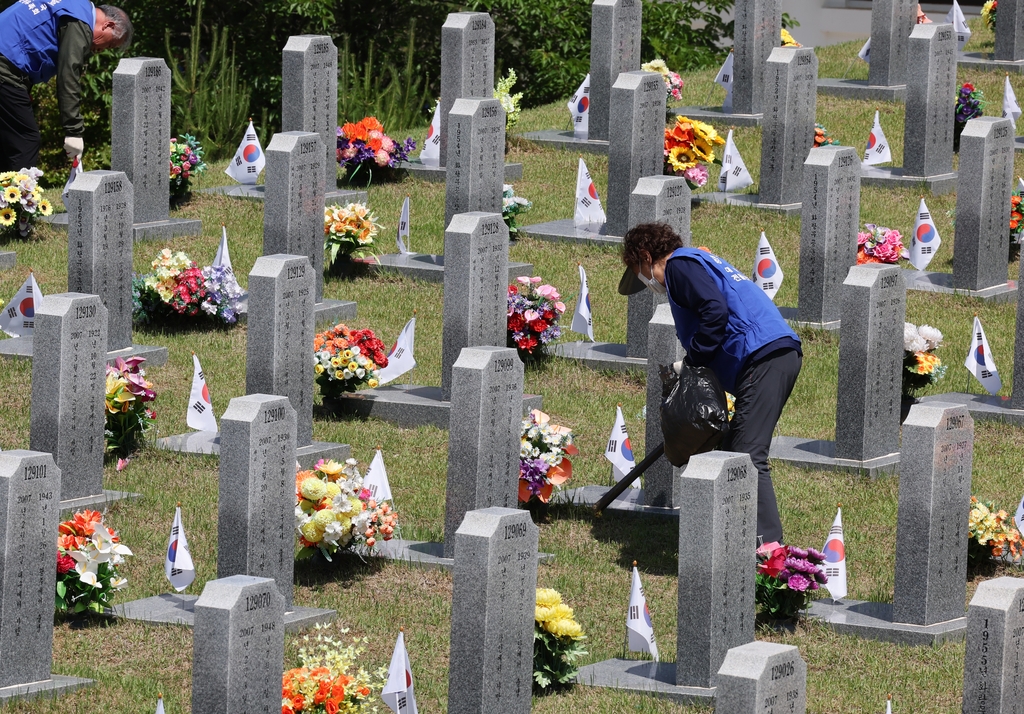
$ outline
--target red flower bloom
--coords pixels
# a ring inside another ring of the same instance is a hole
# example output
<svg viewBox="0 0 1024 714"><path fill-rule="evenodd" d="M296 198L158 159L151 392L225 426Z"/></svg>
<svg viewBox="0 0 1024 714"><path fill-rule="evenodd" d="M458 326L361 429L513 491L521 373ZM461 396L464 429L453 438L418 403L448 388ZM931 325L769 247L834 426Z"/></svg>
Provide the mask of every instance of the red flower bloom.
<svg viewBox="0 0 1024 714"><path fill-rule="evenodd" d="M513 332L520 332L524 330L526 326L525 318L519 313L514 313L508 317L508 329Z"/></svg>
<svg viewBox="0 0 1024 714"><path fill-rule="evenodd" d="M516 286L514 285L509 285L508 288L508 295L516 295L518 294L518 290Z"/></svg>
<svg viewBox="0 0 1024 714"><path fill-rule="evenodd" d="M57 561L57 574L62 575L74 569L75 567L75 560L68 555L58 554Z"/></svg>
<svg viewBox="0 0 1024 714"><path fill-rule="evenodd" d="M785 546L780 546L771 550L767 555L767 559L763 562L758 564L757 569L758 573L764 574L772 577L776 577L781 573L784 568L784 564L788 554L788 548Z"/></svg>
<svg viewBox="0 0 1024 714"><path fill-rule="evenodd" d="M537 338L531 335L527 335L517 341L518 347L532 354L533 349L540 343Z"/></svg>
<svg viewBox="0 0 1024 714"><path fill-rule="evenodd" d="M962 86L970 92L973 92L975 89L974 85L971 83L964 83Z"/></svg>
<svg viewBox="0 0 1024 714"><path fill-rule="evenodd" d="M548 329L549 325L545 320L540 319L536 319L529 323L530 329L539 334L543 332Z"/></svg>

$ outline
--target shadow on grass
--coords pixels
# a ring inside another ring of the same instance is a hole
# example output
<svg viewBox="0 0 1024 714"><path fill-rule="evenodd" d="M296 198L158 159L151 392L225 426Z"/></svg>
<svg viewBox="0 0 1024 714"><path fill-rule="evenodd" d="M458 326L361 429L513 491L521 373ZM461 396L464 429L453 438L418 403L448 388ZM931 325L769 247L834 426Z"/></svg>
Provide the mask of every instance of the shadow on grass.
<svg viewBox="0 0 1024 714"><path fill-rule="evenodd" d="M646 516L607 512L597 516L590 507L573 504L555 504L548 512L552 520L572 520L590 523L592 536L600 542L618 545L619 551L616 561L619 566L627 569L632 567L634 561L641 563L643 572L658 575L675 575L678 571L678 520L668 517Z"/></svg>
<svg viewBox="0 0 1024 714"><path fill-rule="evenodd" d="M165 316L155 317L152 321L144 322L133 322L133 329L139 330L142 334L161 335L166 336L213 332L228 332L238 327L240 323L228 324L204 316L189 317Z"/></svg>
<svg viewBox="0 0 1024 714"><path fill-rule="evenodd" d="M334 556L334 562L327 562L320 553L303 560L296 560L294 567L295 585L315 588L328 584L337 584L346 589L363 581L379 573L386 563L385 559L375 557L364 560L352 553L346 552Z"/></svg>

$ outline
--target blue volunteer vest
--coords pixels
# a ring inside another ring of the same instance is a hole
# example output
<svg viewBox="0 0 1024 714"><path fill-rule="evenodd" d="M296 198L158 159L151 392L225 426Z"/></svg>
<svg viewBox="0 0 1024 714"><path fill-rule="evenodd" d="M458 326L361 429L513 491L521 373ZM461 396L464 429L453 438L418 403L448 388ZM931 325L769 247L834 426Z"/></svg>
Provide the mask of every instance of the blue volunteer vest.
<svg viewBox="0 0 1024 714"><path fill-rule="evenodd" d="M70 17L84 22L93 30L95 23L95 12L92 3L87 0L20 0L0 13L0 54L21 71L28 75L33 84L44 83L56 74L56 62L58 54L58 24L61 17Z"/></svg>
<svg viewBox="0 0 1024 714"><path fill-rule="evenodd" d="M713 355L709 365L726 391L734 392L737 378L750 355L771 342L784 337L791 337L799 343L799 339L782 317L776 307L763 291L742 273L718 256L703 250L691 248L678 248L668 260L684 257L697 260L707 272L724 295L729 313L724 341ZM695 311L677 304L672 298L672 286L668 284L668 295L678 337L683 347L688 347L699 326L699 316Z"/></svg>

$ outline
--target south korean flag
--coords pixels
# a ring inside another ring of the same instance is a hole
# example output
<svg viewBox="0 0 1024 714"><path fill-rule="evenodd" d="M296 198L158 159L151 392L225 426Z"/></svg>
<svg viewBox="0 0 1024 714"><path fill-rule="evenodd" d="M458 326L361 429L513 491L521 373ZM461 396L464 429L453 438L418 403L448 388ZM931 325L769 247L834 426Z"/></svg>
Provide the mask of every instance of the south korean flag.
<svg viewBox="0 0 1024 714"><path fill-rule="evenodd" d="M250 119L249 125L235 155L225 170L225 173L241 184L250 185L255 185L259 175L265 166L266 160L258 136Z"/></svg>
<svg viewBox="0 0 1024 714"><path fill-rule="evenodd" d="M420 161L425 165L435 167L439 166L440 156L440 145L441 141L440 130L440 102L438 102L435 108L431 123L419 156Z"/></svg>
<svg viewBox="0 0 1024 714"><path fill-rule="evenodd" d="M578 174L575 201L574 224L578 226L592 225L597 226L605 223L606 219L596 187L582 158L580 158L578 164Z"/></svg>
<svg viewBox="0 0 1024 714"><path fill-rule="evenodd" d="M583 82L571 98L567 105L572 119L574 136L576 139L585 140L588 138L588 131L590 80L590 74L587 74Z"/></svg>
<svg viewBox="0 0 1024 714"><path fill-rule="evenodd" d="M626 622L628 647L629 651L650 653L655 662L659 661L659 653L655 638L651 615L635 562L634 563L632 577L631 590Z"/></svg>
<svg viewBox="0 0 1024 714"><path fill-rule="evenodd" d="M920 203L914 230L911 240L910 261L918 270L925 270L941 244L941 240L927 205L922 196Z"/></svg>
<svg viewBox="0 0 1024 714"><path fill-rule="evenodd" d="M613 466L613 474L616 481L620 480L635 468L636 464L620 406L617 406L616 417L606 449L605 456ZM638 476L632 484L632 488L640 488L640 479Z"/></svg>
<svg viewBox="0 0 1024 714"><path fill-rule="evenodd" d="M413 354L415 337L415 328L416 318L412 317L402 330L394 346L388 356L388 365L380 370L379 377L379 385L382 386L394 380L410 371L416 367L416 361Z"/></svg>
<svg viewBox="0 0 1024 714"><path fill-rule="evenodd" d="M84 171L81 156L76 156L73 161L71 169L69 173L69 177L62 192L62 200L67 204L70 187L81 173Z"/></svg>
<svg viewBox="0 0 1024 714"><path fill-rule="evenodd" d="M752 178L734 142L733 135L733 130L729 130L723 155L717 190L724 192L737 191L754 184Z"/></svg>
<svg viewBox="0 0 1024 714"><path fill-rule="evenodd" d="M30 274L21 287L0 315L0 330L12 337L23 337L32 336L34 329L34 316L41 304L43 295L34 277L34 273L30 272Z"/></svg>
<svg viewBox="0 0 1024 714"><path fill-rule="evenodd" d="M367 471L363 481L363 487L370 491L371 497L379 503L385 501L393 501L393 496L391 490L381 450L378 446L374 457Z"/></svg>
<svg viewBox="0 0 1024 714"><path fill-rule="evenodd" d="M591 342L594 342L592 314L590 296L586 272L581 263L578 266L580 278L580 291L575 310L569 330L586 335Z"/></svg>
<svg viewBox="0 0 1024 714"><path fill-rule="evenodd" d="M972 33L967 24L966 19L957 1L953 0L952 7L946 16L945 21L954 25L954 29L958 45L958 51L962 51L964 47L971 37Z"/></svg>
<svg viewBox="0 0 1024 714"><path fill-rule="evenodd" d="M974 321L972 343L964 365L991 395L996 395L1001 388L1002 384L985 334L979 318L975 316Z"/></svg>
<svg viewBox="0 0 1024 714"><path fill-rule="evenodd" d="M891 162L892 158L889 144L880 125L879 111L876 110L875 114L874 123L869 135L862 165L869 166Z"/></svg>
<svg viewBox="0 0 1024 714"><path fill-rule="evenodd" d="M769 243L764 232L762 231L755 258L754 271L755 281L772 301L782 285L784 275L772 248Z"/></svg>
<svg viewBox="0 0 1024 714"><path fill-rule="evenodd" d="M726 96L723 102L723 111L728 112L732 112L733 98L734 64L734 55L731 51L720 69L714 81L726 90Z"/></svg>
<svg viewBox="0 0 1024 714"><path fill-rule="evenodd" d="M870 64L870 48L871 42L870 37L862 47L858 53L858 57L864 61Z"/></svg>
<svg viewBox="0 0 1024 714"><path fill-rule="evenodd" d="M1009 118L1015 123L1021 117L1022 111L1017 101L1014 90L1011 85L1008 73L1007 72L1004 82L1004 93L1002 109L1002 117Z"/></svg>
<svg viewBox="0 0 1024 714"><path fill-rule="evenodd" d="M386 682L381 692L381 699L394 714L418 714L414 691L414 686L410 663L404 640L404 632L400 631L398 636L389 668Z"/></svg>
<svg viewBox="0 0 1024 714"><path fill-rule="evenodd" d="M396 243L399 253L404 255L410 253L409 247L410 237L410 197L406 196L401 211L397 234Z"/></svg>
<svg viewBox="0 0 1024 714"><path fill-rule="evenodd" d="M189 404L187 411L187 425L191 428L201 431L217 432L218 428L204 374L197 356L193 352L193 361L194 371Z"/></svg>
<svg viewBox="0 0 1024 714"><path fill-rule="evenodd" d="M180 503L176 510L170 534L165 560L165 575L176 591L180 592L186 589L195 579L195 569L183 527L181 516Z"/></svg>

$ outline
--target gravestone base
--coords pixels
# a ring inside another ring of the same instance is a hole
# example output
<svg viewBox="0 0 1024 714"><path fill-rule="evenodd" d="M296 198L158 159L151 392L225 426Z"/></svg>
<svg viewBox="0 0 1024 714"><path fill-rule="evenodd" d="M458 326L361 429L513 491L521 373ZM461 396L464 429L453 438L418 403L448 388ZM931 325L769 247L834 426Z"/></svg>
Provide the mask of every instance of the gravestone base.
<svg viewBox="0 0 1024 714"><path fill-rule="evenodd" d="M802 203L780 204L761 203L759 194L738 194L718 191L714 192L696 194L694 198L699 198L702 203L721 204L751 208L790 215L795 215L801 212Z"/></svg>
<svg viewBox="0 0 1024 714"><path fill-rule="evenodd" d="M720 126L745 127L756 127L762 124L763 114L740 114L723 111L722 106L688 106L686 107L671 107L667 110L669 120L674 122L677 116L684 116L689 118L711 123Z"/></svg>
<svg viewBox="0 0 1024 714"><path fill-rule="evenodd" d="M1014 145L1015 151L1024 151L1024 136L1020 136L1015 138Z"/></svg>
<svg viewBox="0 0 1024 714"><path fill-rule="evenodd" d="M146 367L157 367L165 365L168 359L168 351L166 347L134 345L132 347L107 353L107 363L112 365L118 357L124 359L135 356L146 358ZM31 360L33 356L33 336L26 336L0 340L0 357Z"/></svg>
<svg viewBox="0 0 1024 714"><path fill-rule="evenodd" d="M52 674L50 679L38 682L16 685L0 688L0 704L16 700L23 700L46 697L55 698L59 695L94 685L94 680L64 675Z"/></svg>
<svg viewBox="0 0 1024 714"><path fill-rule="evenodd" d="M141 494L129 492L105 489L101 494L59 501L61 514L88 508L92 510L105 510L106 506L117 501L126 500L136 500L141 498Z"/></svg>
<svg viewBox="0 0 1024 714"><path fill-rule="evenodd" d="M202 189L200 193L223 195L234 198L258 201L263 201L265 197L265 184L253 185L235 184ZM363 190L336 189L325 192L325 206L336 203L345 204L356 202L366 204L368 200L368 193Z"/></svg>
<svg viewBox="0 0 1024 714"><path fill-rule="evenodd" d="M836 633L912 646L929 646L949 641L959 641L964 639L966 631L966 616L930 625L919 625L892 622L893 605L888 603L842 600L837 603L831 599L815 600L809 610L809 616L819 620L831 627Z"/></svg>
<svg viewBox="0 0 1024 714"><path fill-rule="evenodd" d="M861 185L869 185L893 188L911 188L923 186L934 195L943 195L956 190L957 176L956 172L931 176L912 176L905 174L902 167L887 168L869 167L861 167Z"/></svg>
<svg viewBox="0 0 1024 714"><path fill-rule="evenodd" d="M314 314L315 324L319 326L328 323L333 325L341 321L356 319L357 314L357 303L352 301L345 301L329 299L325 299L321 302L314 304Z"/></svg>
<svg viewBox="0 0 1024 714"><path fill-rule="evenodd" d="M597 225L593 224L576 225L573 219L564 219L521 227L520 231L523 235L536 239L550 241L570 242L609 246L617 246L622 244L623 237L610 235L606 224Z"/></svg>
<svg viewBox="0 0 1024 714"><path fill-rule="evenodd" d="M965 405L974 420L1000 421L1019 426L1024 426L1024 409L1016 409L1011 407L1010 397L993 396L986 394L952 393L925 396L920 399L921 403L934 402Z"/></svg>
<svg viewBox="0 0 1024 714"><path fill-rule="evenodd" d="M585 367L598 371L606 370L619 371L637 370L642 371L646 369L647 359L627 356L627 345L618 343L575 341L564 343L558 343L554 346L553 355L561 358L576 360L582 363Z"/></svg>
<svg viewBox="0 0 1024 714"><path fill-rule="evenodd" d="M609 142L605 140L594 140L577 138L573 131L545 130L524 133L522 137L545 148L561 149L570 151L604 155L608 155Z"/></svg>
<svg viewBox="0 0 1024 714"><path fill-rule="evenodd" d="M351 456L351 449L349 445L331 442L322 442L314 441L310 444L296 447L296 460L302 469L310 470L321 459L343 462Z"/></svg>
<svg viewBox="0 0 1024 714"><path fill-rule="evenodd" d="M817 81L817 94L852 99L872 100L892 102L905 102L906 90L906 85L869 85L867 80L820 78Z"/></svg>
<svg viewBox="0 0 1024 714"><path fill-rule="evenodd" d="M850 472L875 478L888 474L898 474L900 459L898 452L867 460L840 459L835 457L835 442L795 437L778 436L773 438L768 458L787 463L798 468L817 470Z"/></svg>
<svg viewBox="0 0 1024 714"><path fill-rule="evenodd" d="M141 621L152 624L183 625L189 627L194 627L195 614L194 609L199 596L173 593L166 593L117 605L113 608L113 613L116 618ZM318 624L327 624L336 618L336 612L331 610L293 606L292 611L286 611L284 617L285 631L292 632L303 630Z"/></svg>
<svg viewBox="0 0 1024 714"><path fill-rule="evenodd" d="M1015 302L1017 298L1017 281L1012 281L978 290L972 290L953 287L953 275L949 273L922 271L911 269L903 269L908 290L966 295L987 301L1000 303Z"/></svg>
<svg viewBox="0 0 1024 714"><path fill-rule="evenodd" d="M821 322L809 321L803 321L799 319L799 313L798 308L781 306L778 309L783 318L793 327L797 327L818 330L837 331L840 329L841 321L837 320Z"/></svg>
<svg viewBox="0 0 1024 714"><path fill-rule="evenodd" d="M13 269L16 265L16 253L12 251L0 251L0 270L6 270Z"/></svg>
<svg viewBox="0 0 1024 714"><path fill-rule="evenodd" d="M201 234L202 224L200 220L194 219L168 219L159 221L133 224L133 240L137 242L143 240L167 240L180 236L197 236ZM50 224L54 229L67 230L68 222L68 213L58 213L42 219Z"/></svg>
<svg viewBox="0 0 1024 714"><path fill-rule="evenodd" d="M347 393L338 398L328 398L324 400L324 406L340 415L352 415L364 418L374 418L393 423L403 428L413 428L425 425L432 425L440 429L448 429L452 402L441 400L441 387L398 384ZM523 394L523 415L527 416L532 409L542 409L543 396Z"/></svg>
<svg viewBox="0 0 1024 714"><path fill-rule="evenodd" d="M994 53L963 53L959 55L957 64L971 69L985 71L998 71L1020 73L1024 73L1024 60L1012 61L994 59Z"/></svg>
<svg viewBox="0 0 1024 714"><path fill-rule="evenodd" d="M391 560L402 561L413 567L429 570L452 570L455 559L443 557L444 544L440 542L414 541L394 538L388 541L379 541L372 556ZM537 564L545 564L553 562L555 558L554 554L537 552Z"/></svg>
<svg viewBox="0 0 1024 714"><path fill-rule="evenodd" d="M377 256L377 264L370 264L370 270L375 273L382 273L395 272L406 277L426 282L444 283L444 255L409 253L406 254L386 254ZM533 276L533 264L508 261L508 282L513 283L518 276Z"/></svg>
<svg viewBox="0 0 1024 714"><path fill-rule="evenodd" d="M198 455L219 456L221 443L220 432L198 431L156 439L156 447L160 449ZM322 458L327 460L331 459L341 462L350 457L352 448L347 444L314 441L311 445L296 447L296 459L303 469L311 469L316 462Z"/></svg>
<svg viewBox="0 0 1024 714"><path fill-rule="evenodd" d="M645 495L643 488L627 488L619 497L606 507L604 513L625 513L650 515L674 518L679 519L679 509L659 506L648 506L644 504ZM552 499L552 503L561 503L582 506L592 507L609 491L611 487L590 485L567 490L556 494Z"/></svg>
<svg viewBox="0 0 1024 714"><path fill-rule="evenodd" d="M398 164L398 169L404 169L410 176L430 182L442 183L446 182L446 167L432 166L425 165L417 158ZM511 183L521 180L523 175L523 165L519 163L505 163L504 168L504 182Z"/></svg>
<svg viewBox="0 0 1024 714"><path fill-rule="evenodd" d="M587 686L609 688L621 691L644 694L670 700L683 705L713 705L715 691L714 687L707 688L676 685L676 663L660 662L614 658L581 667L575 683Z"/></svg>

